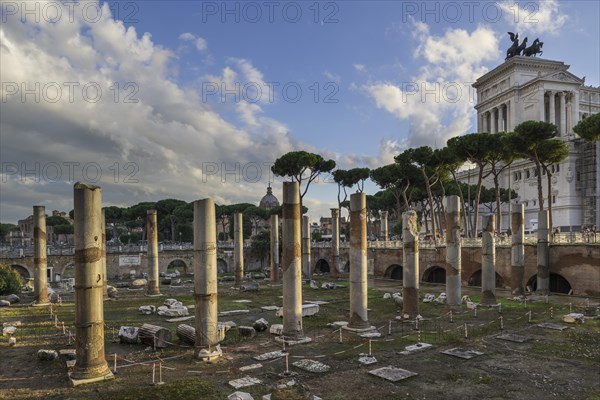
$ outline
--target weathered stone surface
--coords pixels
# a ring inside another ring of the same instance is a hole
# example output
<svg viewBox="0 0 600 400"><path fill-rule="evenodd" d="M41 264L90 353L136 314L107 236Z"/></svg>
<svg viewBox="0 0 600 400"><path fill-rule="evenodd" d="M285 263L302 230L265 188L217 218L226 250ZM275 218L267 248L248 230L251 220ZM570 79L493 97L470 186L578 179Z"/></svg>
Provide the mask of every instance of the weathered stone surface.
<svg viewBox="0 0 600 400"><path fill-rule="evenodd" d="M252 337L256 336L256 331L253 327L247 326L239 326L238 329L241 337L248 337L252 338Z"/></svg>
<svg viewBox="0 0 600 400"><path fill-rule="evenodd" d="M537 325L543 328L557 330L561 331L569 328L568 327L564 325L552 323L541 323Z"/></svg>
<svg viewBox="0 0 600 400"><path fill-rule="evenodd" d="M445 292L442 292L434 301L441 304L445 304L447 300L447 296Z"/></svg>
<svg viewBox="0 0 600 400"><path fill-rule="evenodd" d="M221 326L222 325L225 330L226 331L231 330L229 329L234 328L238 325L235 322L231 321L228 321L224 322L218 322L218 326L220 330Z"/></svg>
<svg viewBox="0 0 600 400"><path fill-rule="evenodd" d="M510 341L518 343L523 343L528 341L532 339L531 337L518 335L514 334L505 334L501 335L496 336L498 339Z"/></svg>
<svg viewBox="0 0 600 400"><path fill-rule="evenodd" d="M171 318L166 320L166 322L170 322L172 323L188 321L195 318L194 314L190 316L182 317Z"/></svg>
<svg viewBox="0 0 600 400"><path fill-rule="evenodd" d="M326 289L335 289L337 286L335 282L324 282L321 286L321 288Z"/></svg>
<svg viewBox="0 0 600 400"><path fill-rule="evenodd" d="M58 358L58 354L55 350L42 349L38 350L37 355L38 359L43 360L53 360Z"/></svg>
<svg viewBox="0 0 600 400"><path fill-rule="evenodd" d="M154 314L156 311L156 307L152 305L147 305L149 306L140 306L139 309L138 309L141 314L148 315Z"/></svg>
<svg viewBox="0 0 600 400"><path fill-rule="evenodd" d="M136 279L131 282L131 287L136 288L143 287L147 286L147 280L145 279Z"/></svg>
<svg viewBox="0 0 600 400"><path fill-rule="evenodd" d="M435 295L428 293L424 294L423 303L430 303L434 301L436 297L435 296Z"/></svg>
<svg viewBox="0 0 600 400"><path fill-rule="evenodd" d="M377 338L381 337L381 333L380 333L376 331L371 331L373 332L367 332L360 334L360 337L365 338Z"/></svg>
<svg viewBox="0 0 600 400"><path fill-rule="evenodd" d="M283 357L287 354L281 351L275 351L273 352L266 353L256 356L254 356L253 359L259 361L264 361L271 360Z"/></svg>
<svg viewBox="0 0 600 400"><path fill-rule="evenodd" d="M62 349L57 353L65 360L76 360L76 349Z"/></svg>
<svg viewBox="0 0 600 400"><path fill-rule="evenodd" d="M245 282L244 284L240 285L240 290L243 291L257 291L261 288L260 287L258 283L254 281L249 281L251 282Z"/></svg>
<svg viewBox="0 0 600 400"><path fill-rule="evenodd" d="M168 307L171 308L180 308L183 306L181 302L175 299L171 298L167 299L164 300L163 305Z"/></svg>
<svg viewBox="0 0 600 400"><path fill-rule="evenodd" d="M578 313L570 313L568 314L563 316L563 321L567 323L581 323L585 322L585 319L584 314Z"/></svg>
<svg viewBox="0 0 600 400"><path fill-rule="evenodd" d="M7 296L6 300L7 300L12 304L20 303L21 300L20 297L15 294L10 294L12 295Z"/></svg>
<svg viewBox="0 0 600 400"><path fill-rule="evenodd" d="M319 289L319 287L316 281L312 280L310 280L309 285L311 289Z"/></svg>
<svg viewBox="0 0 600 400"><path fill-rule="evenodd" d="M389 293L384 293L383 298L384 299L391 299L392 295Z"/></svg>
<svg viewBox="0 0 600 400"><path fill-rule="evenodd" d="M171 308L164 310L160 310L161 307L159 307L158 315L160 315L170 317L184 317L189 315L189 311L188 311L187 307L183 306L180 308Z"/></svg>
<svg viewBox="0 0 600 400"><path fill-rule="evenodd" d="M283 325L281 324L273 324L270 328L269 330L270 334L275 334L273 335L281 336L283 333Z"/></svg>
<svg viewBox="0 0 600 400"><path fill-rule="evenodd" d="M249 310L247 309L239 309L241 310L237 310L223 311L218 313L218 316L227 316L232 315L249 313Z"/></svg>
<svg viewBox="0 0 600 400"><path fill-rule="evenodd" d="M15 333L17 329L16 327L12 326L6 326L8 327L4 327L2 333L4 337L9 337Z"/></svg>
<svg viewBox="0 0 600 400"><path fill-rule="evenodd" d="M404 351L398 352L401 354L406 355L423 350L427 349L432 347L432 345L428 343L425 343L421 342L414 345L412 345L406 346Z"/></svg>
<svg viewBox="0 0 600 400"><path fill-rule="evenodd" d="M118 294L118 289L112 286L107 286L107 294L109 298L117 298Z"/></svg>
<svg viewBox="0 0 600 400"><path fill-rule="evenodd" d="M306 317L314 315L318 313L320 309L318 304L303 304L302 307L302 317ZM277 312L276 311L276 316L281 317L283 317L283 308L279 308Z"/></svg>
<svg viewBox="0 0 600 400"><path fill-rule="evenodd" d="M252 364L240 367L239 370L243 372L244 371L252 370L262 368L262 364L258 363L254 364Z"/></svg>
<svg viewBox="0 0 600 400"><path fill-rule="evenodd" d="M384 367L370 371L368 372L371 374L382 378L392 382L396 382L419 374L413 372L392 366L387 366L389 367Z"/></svg>
<svg viewBox="0 0 600 400"><path fill-rule="evenodd" d="M228 400L254 400L254 399L250 394L246 392L236 391L228 396Z"/></svg>
<svg viewBox="0 0 600 400"><path fill-rule="evenodd" d="M329 325L327 326L338 327L343 327L348 325L348 322L346 321L336 321L332 323L327 324Z"/></svg>
<svg viewBox="0 0 600 400"><path fill-rule="evenodd" d="M401 294L399 293L395 293L391 295L393 299L396 304L397 305L402 306L403 304L403 298Z"/></svg>
<svg viewBox="0 0 600 400"><path fill-rule="evenodd" d="M360 353L359 356L358 362L363 365L370 365L376 363L377 363L377 359L372 355L369 355L365 353Z"/></svg>
<svg viewBox="0 0 600 400"><path fill-rule="evenodd" d="M229 385L233 386L236 389L262 383L263 382L259 379L248 376L241 378L230 381L229 380Z"/></svg>
<svg viewBox="0 0 600 400"><path fill-rule="evenodd" d="M258 332L261 332L267 330L269 326L269 322L265 319L263 318L259 318L261 319L256 320L253 325L254 329Z"/></svg>
<svg viewBox="0 0 600 400"><path fill-rule="evenodd" d="M15 346L17 341L15 337L9 337L8 339L8 343L9 347Z"/></svg>
<svg viewBox="0 0 600 400"><path fill-rule="evenodd" d="M330 370L330 366L327 365L315 360L307 359L304 359L291 363L296 367L309 372L318 373L322 373L326 372Z"/></svg>
<svg viewBox="0 0 600 400"><path fill-rule="evenodd" d="M118 335L121 343L125 343L134 344L139 342L139 328L135 327L123 326L121 326L119 330L119 334Z"/></svg>
<svg viewBox="0 0 600 400"><path fill-rule="evenodd" d="M265 311L276 311L280 309L280 307L278 306L274 306L274 305L272 306L262 306L261 309Z"/></svg>
<svg viewBox="0 0 600 400"><path fill-rule="evenodd" d="M441 352L441 353L452 356L465 359L470 359L484 354L484 353L473 350L467 350L459 348L453 348Z"/></svg>
<svg viewBox="0 0 600 400"><path fill-rule="evenodd" d="M236 303L251 303L252 301L253 300L244 299L240 299L238 300L234 300L231 302Z"/></svg>

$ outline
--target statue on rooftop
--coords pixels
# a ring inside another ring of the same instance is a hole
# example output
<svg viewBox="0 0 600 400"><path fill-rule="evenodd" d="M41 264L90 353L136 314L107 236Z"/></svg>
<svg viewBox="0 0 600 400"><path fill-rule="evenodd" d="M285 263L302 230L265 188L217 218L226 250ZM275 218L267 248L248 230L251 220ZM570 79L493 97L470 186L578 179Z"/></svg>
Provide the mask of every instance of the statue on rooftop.
<svg viewBox="0 0 600 400"><path fill-rule="evenodd" d="M509 35L512 42L512 43L511 47L507 50L507 55L505 60L507 60L515 56L521 55L521 51L522 52L526 49L527 43L528 38L526 36L523 41L519 46L519 41L518 34L519 33L515 34L511 32L508 32Z"/></svg>

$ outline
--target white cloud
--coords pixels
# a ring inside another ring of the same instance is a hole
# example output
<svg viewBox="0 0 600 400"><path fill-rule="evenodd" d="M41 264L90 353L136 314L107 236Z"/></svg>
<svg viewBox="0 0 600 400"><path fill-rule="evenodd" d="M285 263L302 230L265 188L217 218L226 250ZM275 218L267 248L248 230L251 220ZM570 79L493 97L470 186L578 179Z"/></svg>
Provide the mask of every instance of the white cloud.
<svg viewBox="0 0 600 400"><path fill-rule="evenodd" d="M336 83L340 83L341 82L341 78L340 75L336 74L333 73L327 70L322 74L326 77L331 81Z"/></svg>
<svg viewBox="0 0 600 400"><path fill-rule="evenodd" d="M374 100L377 107L386 111L402 120L408 120L410 124L408 137L403 145L413 147L424 145L435 147L444 147L448 138L466 133L471 129L471 118L473 114L474 97L471 85L475 79L488 71L482 66L485 61L493 60L499 56L498 40L491 28L479 27L471 32L461 29L448 29L443 36L431 35L427 25L420 22L414 22L413 38L418 42L413 55L418 60L425 60L418 73L402 82L375 81L363 85L362 89ZM383 149L380 149L380 158L390 158Z"/></svg>
<svg viewBox="0 0 600 400"><path fill-rule="evenodd" d="M561 13L559 1L555 0L541 0L537 2L527 2L521 3L510 0L506 0L498 4L503 11L503 15L507 23L514 28L516 32L522 33L522 39L527 34L541 34L545 33L557 35L562 32L562 28L569 18L566 14ZM529 43L534 42L532 37Z"/></svg>
<svg viewBox="0 0 600 400"><path fill-rule="evenodd" d="M207 42L204 38L198 37L197 38L194 34L187 32L180 34L179 39L185 41L194 42L195 47L199 51L203 51L207 49Z"/></svg>
<svg viewBox="0 0 600 400"><path fill-rule="evenodd" d="M285 124L264 115L258 105L239 103L232 106L241 123L226 119L219 108L204 102L197 88L178 85L171 77L178 71L175 52L154 43L149 33L139 34L136 30L110 18L109 6L104 2L101 20L92 24L78 18L71 24L66 19L55 24L23 24L17 19L6 21L0 30L0 58L3 83L12 82L25 88L40 87L38 103L31 94L22 100L20 93L8 97L2 108L0 157L3 163L17 163L17 173L2 175L0 220L14 221L30 214L32 204L47 204L50 209L70 210L72 206L73 181L88 179L102 186L105 204L131 205L137 202L175 197L189 201L212 196L219 203L258 202L269 178L268 165L284 152L304 147L290 133ZM262 73L244 59L223 68L222 80L250 79L263 80ZM41 179L37 182L20 179L25 169L37 169ZM49 98L53 90L43 91L53 82L57 82L63 96L54 100ZM256 174L249 175L248 165L260 165L261 180L252 184ZM98 87L102 96L95 102L84 99L82 91L86 84L88 96L94 96ZM61 177L53 181L49 166L59 165ZM73 101L69 101L69 89L64 82L75 82ZM96 165L103 175L96 180ZM74 163L71 177L67 162ZM182 40L190 37L184 32Z"/></svg>
<svg viewBox="0 0 600 400"><path fill-rule="evenodd" d="M353 64L353 66L357 71L361 72L365 71L366 66L363 64Z"/></svg>

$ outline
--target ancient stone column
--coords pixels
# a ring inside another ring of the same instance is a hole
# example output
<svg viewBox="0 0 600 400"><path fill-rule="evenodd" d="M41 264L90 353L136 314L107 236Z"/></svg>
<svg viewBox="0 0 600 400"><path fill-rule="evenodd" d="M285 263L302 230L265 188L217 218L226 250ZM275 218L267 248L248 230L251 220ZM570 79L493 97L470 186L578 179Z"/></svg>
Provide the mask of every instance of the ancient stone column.
<svg viewBox="0 0 600 400"><path fill-rule="evenodd" d="M46 225L45 206L33 206L34 242L34 299L33 306L43 306L49 304L47 274L47 248Z"/></svg>
<svg viewBox="0 0 600 400"><path fill-rule="evenodd" d="M549 123L556 125L555 106L555 92L551 91L548 92L549 98Z"/></svg>
<svg viewBox="0 0 600 400"><path fill-rule="evenodd" d="M244 260L243 247L244 243L243 236L243 213L233 213L234 233L234 255L235 277L234 286L238 287L242 284L244 277Z"/></svg>
<svg viewBox="0 0 600 400"><path fill-rule="evenodd" d="M566 107L565 92L560 91L562 92L557 93L559 94L559 104L560 106L559 111L559 136L565 136L566 134Z"/></svg>
<svg viewBox="0 0 600 400"><path fill-rule="evenodd" d="M347 328L353 330L368 330L373 329L368 320L367 305L368 305L367 294L367 229L366 202L366 193L355 193L350 196L350 240L349 259L351 267L350 270L350 319Z"/></svg>
<svg viewBox="0 0 600 400"><path fill-rule="evenodd" d="M481 304L488 306L497 304L495 293L495 214L491 214L483 217L482 224L482 259Z"/></svg>
<svg viewBox="0 0 600 400"><path fill-rule="evenodd" d="M304 276L310 279L311 277L311 243L310 224L310 220L309 216L303 216L302 219L302 271Z"/></svg>
<svg viewBox="0 0 600 400"><path fill-rule="evenodd" d="M302 322L302 297L301 274L301 238L300 205L299 186L298 182L283 182L282 234L283 250L282 255L283 289L283 332L284 340L289 339L293 340L303 335Z"/></svg>
<svg viewBox="0 0 600 400"><path fill-rule="evenodd" d="M537 252L537 261L538 265L537 274L537 285L536 292L543 294L549 294L549 217L548 210L538 211Z"/></svg>
<svg viewBox="0 0 600 400"><path fill-rule="evenodd" d="M206 361L214 359L222 355L219 344L218 322L217 285L217 252L216 229L216 217L214 201L210 198L194 201L194 218L193 222L194 244L194 254L193 258L194 268L195 325L195 356Z"/></svg>
<svg viewBox="0 0 600 400"><path fill-rule="evenodd" d="M446 282L447 304L452 307L461 305L461 249L460 226L460 208L458 196L446 196L447 203L446 210Z"/></svg>
<svg viewBox="0 0 600 400"><path fill-rule="evenodd" d="M339 269L339 262L340 257L339 244L339 208L331 208L332 222L332 236L331 240L332 256L333 264L330 268L330 278L337 278Z"/></svg>
<svg viewBox="0 0 600 400"><path fill-rule="evenodd" d="M380 230L380 234L383 241L387 241L389 240L388 231L388 211L381 211L380 214L381 218L380 219L380 225L381 223Z"/></svg>
<svg viewBox="0 0 600 400"><path fill-rule="evenodd" d="M511 218L512 241L511 260L511 291L513 295L520 296L524 296L524 246L523 242L524 234L524 205L522 204L515 206Z"/></svg>
<svg viewBox="0 0 600 400"><path fill-rule="evenodd" d="M158 246L158 237L157 214L157 210L147 210L146 225L147 247L147 266L148 278L147 295L160 295L159 282L159 269Z"/></svg>
<svg viewBox="0 0 600 400"><path fill-rule="evenodd" d="M270 218L270 240L271 246L270 269L270 279L272 283L279 282L279 268L280 264L279 259L279 228L278 215L273 213Z"/></svg>
<svg viewBox="0 0 600 400"><path fill-rule="evenodd" d="M419 258L417 214L413 209L402 214L403 222L403 315L404 318L416 318L419 314Z"/></svg>
<svg viewBox="0 0 600 400"><path fill-rule="evenodd" d="M102 262L102 266L103 288L103 296L105 297L108 295L107 290L107 271L106 248L106 225L105 212L105 208L102 208L101 213L102 242L101 247L103 253Z"/></svg>
<svg viewBox="0 0 600 400"><path fill-rule="evenodd" d="M114 378L105 360L104 342L104 317L103 304L102 259L104 255L102 250L101 225L102 192L100 187L79 182L74 185L74 232L75 252L73 257L75 265L75 289L76 363L71 378L71 382L74 386Z"/></svg>

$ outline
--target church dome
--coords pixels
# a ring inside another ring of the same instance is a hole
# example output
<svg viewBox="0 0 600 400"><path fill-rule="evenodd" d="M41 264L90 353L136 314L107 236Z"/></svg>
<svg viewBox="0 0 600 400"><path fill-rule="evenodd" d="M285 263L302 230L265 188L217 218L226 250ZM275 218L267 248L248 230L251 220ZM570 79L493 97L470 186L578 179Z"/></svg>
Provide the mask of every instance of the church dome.
<svg viewBox="0 0 600 400"><path fill-rule="evenodd" d="M277 198L273 195L272 190L272 189L269 184L266 195L262 198L260 202L259 207L268 209L279 206L280 204Z"/></svg>

